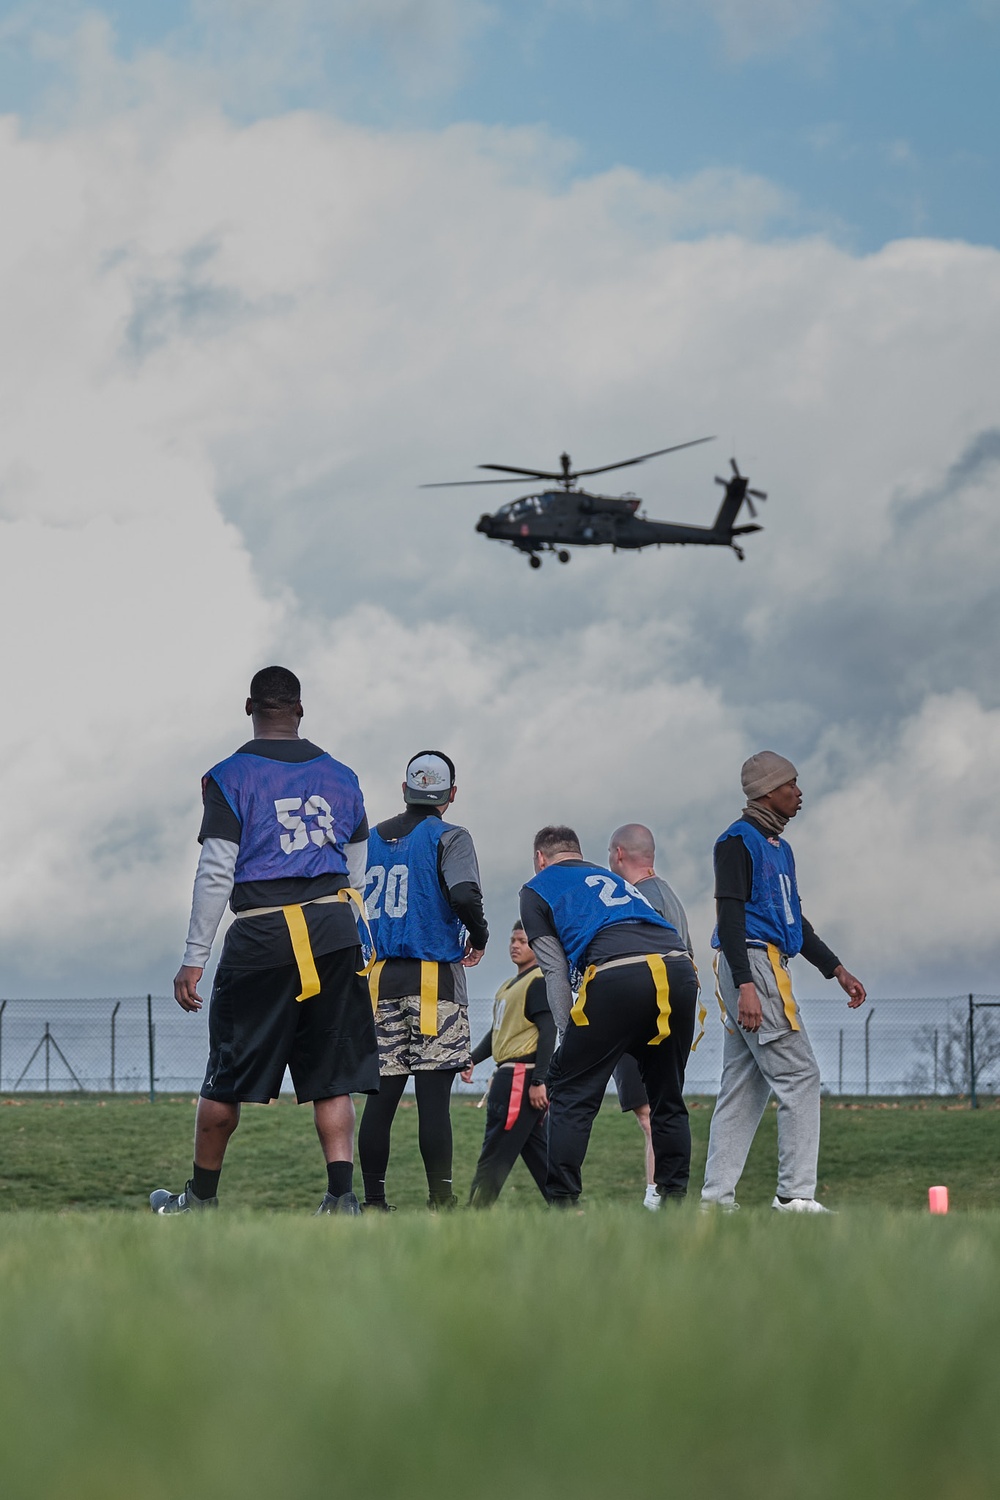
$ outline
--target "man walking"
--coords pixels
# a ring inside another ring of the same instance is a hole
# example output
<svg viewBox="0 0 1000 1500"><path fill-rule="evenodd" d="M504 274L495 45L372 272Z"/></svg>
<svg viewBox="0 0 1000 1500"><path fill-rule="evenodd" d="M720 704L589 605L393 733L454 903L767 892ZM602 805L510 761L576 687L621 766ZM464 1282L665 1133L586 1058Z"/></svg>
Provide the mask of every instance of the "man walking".
<svg viewBox="0 0 1000 1500"><path fill-rule="evenodd" d="M711 1125L702 1204L736 1209L735 1192L760 1118L772 1091L777 1099L778 1184L771 1208L787 1212L828 1213L815 1199L820 1127L820 1072L795 1002L787 969L789 959L800 953L827 978L837 978L853 1010L865 1002L866 989L825 945L802 914L792 850L781 834L803 803L795 765L773 751L761 751L745 762L740 776L747 803L740 818L723 833L715 845L717 973L725 1027L722 1079Z"/></svg>
<svg viewBox="0 0 1000 1500"><path fill-rule="evenodd" d="M549 1068L549 1154L546 1192L555 1207L575 1205L581 1191L581 1171L594 1119L615 1066L625 1052L635 1057L650 1103L655 1182L662 1200L679 1201L686 1193L690 1167L690 1129L683 1094L684 1071L694 1029L698 979L676 929L619 875L584 860L576 833L564 826L544 827L534 838L534 877L522 888L520 902L524 931L545 973L549 1004L563 1038ZM573 1003L571 978L580 978L578 998Z"/></svg>
<svg viewBox="0 0 1000 1500"><path fill-rule="evenodd" d="M427 1177L430 1208L454 1207L450 1097L454 1076L471 1062L465 969L480 963L488 938L476 851L467 829L444 821L443 814L456 796L454 763L440 751L421 751L409 761L403 786L404 812L379 824L369 839L366 903L378 959L370 978L378 1038L381 1081L379 1094L367 1101L359 1132L359 1155L364 1183L366 1208L386 1211L385 1186L393 1120L408 1077L415 1076L419 1146Z"/></svg>
<svg viewBox="0 0 1000 1500"><path fill-rule="evenodd" d="M472 1051L472 1061L461 1077L471 1084L474 1065L492 1056L497 1065L489 1089L484 1140L470 1192L470 1207L490 1207L496 1200L519 1154L544 1197L547 1168L547 1145L545 1118L548 1102L545 1078L556 1040L556 1028L548 1004L544 977L519 921L511 932L509 952L517 974L500 986L495 997L491 1029Z"/></svg>
<svg viewBox="0 0 1000 1500"><path fill-rule="evenodd" d="M657 875L654 868L655 842L650 828L637 823L629 823L616 829L609 839L608 868L636 888L661 916L665 917L678 932L682 946L694 962L694 958L685 911L680 901L667 882ZM614 1080L622 1113L633 1112L644 1137L646 1185L643 1207L653 1211L660 1208L660 1198L655 1182L655 1161L651 1134L649 1102L635 1059L625 1052L614 1070Z"/></svg>
<svg viewBox="0 0 1000 1500"><path fill-rule="evenodd" d="M171 1214L218 1207L217 1188L229 1139L238 1126L242 1102L266 1103L278 1095L287 1065L299 1102L313 1102L316 1128L327 1166L327 1187L318 1214L359 1214L353 1183L354 1093L378 1090L377 1047L357 928L368 830L362 795L355 773L298 734L303 712L298 678L284 667L272 666L255 674L245 706L255 737L204 777L201 843L186 950L173 986L177 1002L185 1012L198 1012L204 1003L197 990L227 902L236 916L226 935L212 993L209 1016L210 1057L197 1109L193 1175L179 1195L160 1188L149 1196L154 1213Z"/></svg>

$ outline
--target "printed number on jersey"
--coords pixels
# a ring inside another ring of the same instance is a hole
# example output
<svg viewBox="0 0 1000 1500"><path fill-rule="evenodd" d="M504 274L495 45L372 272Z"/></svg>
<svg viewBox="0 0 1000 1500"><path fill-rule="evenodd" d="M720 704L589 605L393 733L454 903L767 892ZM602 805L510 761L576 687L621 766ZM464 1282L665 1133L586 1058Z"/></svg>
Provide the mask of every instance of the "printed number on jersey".
<svg viewBox="0 0 1000 1500"><path fill-rule="evenodd" d="M336 843L333 814L329 804L322 796L312 795L305 800L304 807L302 798L284 798L275 800L274 805L278 822L287 832L280 834L280 845L283 852L288 855L305 848L311 843L317 846Z"/></svg>
<svg viewBox="0 0 1000 1500"><path fill-rule="evenodd" d="M615 894L620 884L608 875L592 875L587 877L585 882L587 886L597 889L599 898L605 906L612 908L629 904L634 898L647 903L643 894L628 882L623 880L619 883L625 888L625 894Z"/></svg>
<svg viewBox="0 0 1000 1500"><path fill-rule="evenodd" d="M384 866L377 865L368 868L365 885L366 893L365 904L369 918L379 918L383 913L390 918L401 918L406 914L408 891L408 868L404 865L395 865L386 870ZM368 891L369 884L373 888Z"/></svg>

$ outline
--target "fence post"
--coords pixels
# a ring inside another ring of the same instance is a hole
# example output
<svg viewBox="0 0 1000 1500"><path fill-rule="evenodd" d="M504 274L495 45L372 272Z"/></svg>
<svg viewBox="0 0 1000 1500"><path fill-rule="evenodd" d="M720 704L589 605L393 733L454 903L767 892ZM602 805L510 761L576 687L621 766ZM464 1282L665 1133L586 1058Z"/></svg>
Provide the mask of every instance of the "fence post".
<svg viewBox="0 0 1000 1500"><path fill-rule="evenodd" d="M839 1032L839 1050L838 1073L838 1095L843 1095L843 1069L844 1047L844 1033L842 1027Z"/></svg>
<svg viewBox="0 0 1000 1500"><path fill-rule="evenodd" d="M2 1034L3 1016L7 1001L5 998L0 1004L0 1091L2 1091Z"/></svg>
<svg viewBox="0 0 1000 1500"><path fill-rule="evenodd" d="M151 994L147 994L147 1019L149 1062L149 1086L150 1104L155 1103L155 1031L152 1018L152 1005Z"/></svg>
<svg viewBox="0 0 1000 1500"><path fill-rule="evenodd" d="M939 1070L939 1030L935 1027L933 1041L933 1092L936 1097L938 1092Z"/></svg>
<svg viewBox="0 0 1000 1500"><path fill-rule="evenodd" d="M865 1091L866 1097L869 1093L870 1073L870 1048L869 1027L874 1014L874 1007L871 1007L866 1018L864 1031L865 1041Z"/></svg>
<svg viewBox="0 0 1000 1500"><path fill-rule="evenodd" d="M116 1090L116 1019L121 1003L119 999L113 1009L111 1019L111 1045L110 1068L110 1089L113 1094Z"/></svg>
<svg viewBox="0 0 1000 1500"><path fill-rule="evenodd" d="M970 1108L978 1109L974 1043L975 1015L974 995L969 993L968 1000L969 1009L968 1020L970 1098Z"/></svg>

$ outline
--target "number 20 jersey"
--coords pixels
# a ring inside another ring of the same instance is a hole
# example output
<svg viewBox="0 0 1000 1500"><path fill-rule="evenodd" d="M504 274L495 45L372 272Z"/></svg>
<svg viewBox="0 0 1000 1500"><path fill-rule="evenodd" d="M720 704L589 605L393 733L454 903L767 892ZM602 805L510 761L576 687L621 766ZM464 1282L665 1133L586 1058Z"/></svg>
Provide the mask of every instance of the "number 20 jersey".
<svg viewBox="0 0 1000 1500"><path fill-rule="evenodd" d="M234 882L238 883L347 874L345 847L364 816L363 796L355 772L324 752L309 761L289 763L239 751L213 767L209 773L242 825Z"/></svg>
<svg viewBox="0 0 1000 1500"><path fill-rule="evenodd" d="M410 833L397 840L384 841L376 828L370 832L368 844L368 867L365 886L366 909L378 958L406 958L453 964L464 955L467 931L450 907L441 888L438 863L440 839L453 827L435 815L423 818Z"/></svg>

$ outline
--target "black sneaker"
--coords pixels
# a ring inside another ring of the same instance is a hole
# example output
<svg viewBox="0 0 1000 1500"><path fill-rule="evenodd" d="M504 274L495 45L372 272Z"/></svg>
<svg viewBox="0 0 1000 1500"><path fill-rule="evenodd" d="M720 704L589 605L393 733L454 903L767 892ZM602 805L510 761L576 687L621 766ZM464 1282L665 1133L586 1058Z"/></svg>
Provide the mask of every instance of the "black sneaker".
<svg viewBox="0 0 1000 1500"><path fill-rule="evenodd" d="M443 1198L429 1197L427 1205L430 1210L434 1212L445 1210L452 1210L458 1207L459 1199L453 1194Z"/></svg>
<svg viewBox="0 0 1000 1500"><path fill-rule="evenodd" d="M330 1214L343 1214L356 1216L361 1214L361 1206L355 1194L351 1192L338 1196L326 1193L314 1216L320 1216Z"/></svg>
<svg viewBox="0 0 1000 1500"><path fill-rule="evenodd" d="M361 1205L362 1212L379 1212L386 1213L396 1211L396 1205L389 1204L385 1199L375 1200L364 1199Z"/></svg>
<svg viewBox="0 0 1000 1500"><path fill-rule="evenodd" d="M149 1199L151 1211L163 1215L210 1209L218 1209L218 1196L202 1200L193 1193L190 1179L181 1194L173 1194L164 1189L158 1189L151 1193Z"/></svg>

